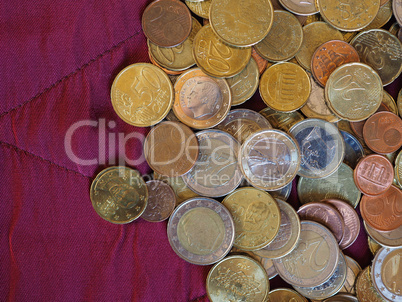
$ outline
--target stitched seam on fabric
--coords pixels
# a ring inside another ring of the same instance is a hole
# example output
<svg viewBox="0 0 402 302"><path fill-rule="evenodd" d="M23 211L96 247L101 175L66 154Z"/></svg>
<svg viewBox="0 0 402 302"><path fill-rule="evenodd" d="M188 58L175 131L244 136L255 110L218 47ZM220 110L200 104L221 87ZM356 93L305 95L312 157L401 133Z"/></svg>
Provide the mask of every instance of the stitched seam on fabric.
<svg viewBox="0 0 402 302"><path fill-rule="evenodd" d="M191 300L190 302L197 302L199 299L207 297L207 294L205 294L203 295Z"/></svg>
<svg viewBox="0 0 402 302"><path fill-rule="evenodd" d="M33 101L39 98L40 96L49 91L66 80L75 75L89 66L93 63L100 59L105 55L111 52L115 49L121 46L129 40L137 36L143 31L141 30L140 30L129 37L112 46L112 47L108 49L102 53L91 59L86 63L72 72L55 82L48 87L43 90L30 99L7 111L0 114L0 118L18 109L19 109Z"/></svg>
<svg viewBox="0 0 402 302"><path fill-rule="evenodd" d="M26 154L41 160L49 164L58 168L66 171L71 172L80 176L90 179L92 179L92 178L88 176L76 171L60 165L53 162L40 156L20 148L14 145L1 141L0 140L0 145L2 145L17 152Z"/></svg>

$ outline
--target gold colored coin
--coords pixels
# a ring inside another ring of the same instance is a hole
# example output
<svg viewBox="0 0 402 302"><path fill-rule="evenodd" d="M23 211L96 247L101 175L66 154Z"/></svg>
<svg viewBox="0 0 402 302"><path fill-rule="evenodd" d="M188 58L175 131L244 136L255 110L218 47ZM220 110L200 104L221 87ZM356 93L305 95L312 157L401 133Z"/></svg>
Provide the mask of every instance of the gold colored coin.
<svg viewBox="0 0 402 302"><path fill-rule="evenodd" d="M275 200L266 192L250 187L245 187L236 190L232 193L226 196L222 203L226 206L232 215L235 225L235 235L234 246L243 250L257 250L262 248L269 244L275 237L279 231L280 223L280 210Z"/></svg>
<svg viewBox="0 0 402 302"><path fill-rule="evenodd" d="M227 82L230 88L232 95L232 106L236 106L243 103L253 96L258 87L259 81L259 71L258 66L254 59L250 57L250 60L246 67L238 74L232 77L227 79Z"/></svg>
<svg viewBox="0 0 402 302"><path fill-rule="evenodd" d="M207 74L216 77L231 77L242 71L248 63L251 57L251 47L243 48L239 48L227 45L218 38L209 25L204 25L196 36L193 43L193 56L198 66Z"/></svg>
<svg viewBox="0 0 402 302"><path fill-rule="evenodd" d="M392 16L392 3L393 2L389 1L388 2L380 7L378 12L376 16L372 22L367 26L362 30L377 29L383 27L390 19Z"/></svg>
<svg viewBox="0 0 402 302"><path fill-rule="evenodd" d="M368 244L370 252L374 255L376 254L378 250L382 248L383 247L379 244L373 239L369 236L368 237ZM364 225L366 226L365 222Z"/></svg>
<svg viewBox="0 0 402 302"><path fill-rule="evenodd" d="M391 95L387 92L384 89L383 92L383 97L382 102L389 110L391 112L397 115L398 115L399 112L398 107L395 101Z"/></svg>
<svg viewBox="0 0 402 302"><path fill-rule="evenodd" d="M110 167L101 171L92 182L90 190L90 197L94 208L101 218L116 224L124 224L129 223L140 217L145 210L147 205L148 195L148 190L144 181L138 171L122 166L117 167Z"/></svg>
<svg viewBox="0 0 402 302"><path fill-rule="evenodd" d="M401 184L402 184L402 149L398 154L395 161L395 177L398 183Z"/></svg>
<svg viewBox="0 0 402 302"><path fill-rule="evenodd" d="M362 302L385 302L385 301L378 293L374 287L372 281L370 272L371 268L372 267L368 266L361 272L356 281L356 295L359 301Z"/></svg>
<svg viewBox="0 0 402 302"><path fill-rule="evenodd" d="M295 302L307 302L308 300L295 291L290 289L284 288L279 288L269 292L268 298L268 302L288 301Z"/></svg>
<svg viewBox="0 0 402 302"><path fill-rule="evenodd" d="M186 200L195 197L199 197L199 195L188 188L183 179L181 176L174 177L170 177L158 174L157 172L154 172L154 179L162 180L171 186L176 195L176 205L180 204Z"/></svg>
<svg viewBox="0 0 402 302"><path fill-rule="evenodd" d="M210 128L215 126L224 120L230 109L231 101L231 91L225 79L213 78L207 75L200 68L194 68L185 72L180 76L175 84L175 102L173 108L174 113L180 121L190 127L198 129L203 129Z"/></svg>
<svg viewBox="0 0 402 302"><path fill-rule="evenodd" d="M324 22L313 22L303 27L303 42L298 52L295 57L299 64L305 69L309 71L311 70L311 60L314 53L317 48L324 43L333 40L344 40L341 32Z"/></svg>
<svg viewBox="0 0 402 302"><path fill-rule="evenodd" d="M327 105L325 101L325 95L324 90L314 79L310 74L310 80L312 89L309 97L305 105L301 108L301 112L307 117L312 118L319 118L333 123L339 121L339 118L335 115L332 112Z"/></svg>
<svg viewBox="0 0 402 302"><path fill-rule="evenodd" d="M271 108L278 111L288 112L297 110L305 104L310 94L311 88L309 76L307 74L301 67L296 64L288 62L281 63L278 63L268 68L261 77L259 91L264 102Z"/></svg>
<svg viewBox="0 0 402 302"><path fill-rule="evenodd" d="M262 41L255 45L255 49L265 59L276 62L289 60L296 54L302 45L303 37L303 30L301 24L294 15L288 12L280 10L276 10L274 13L274 21L271 29L266 37Z"/></svg>
<svg viewBox="0 0 402 302"><path fill-rule="evenodd" d="M397 105L399 113L399 116L402 117L402 89L401 89L398 94L397 99Z"/></svg>
<svg viewBox="0 0 402 302"><path fill-rule="evenodd" d="M372 68L365 64L353 62L345 64L339 67L330 75L325 88L326 101L329 107L339 118L351 121L360 121L366 119L376 112L380 105L382 100L383 89L381 80L378 74Z"/></svg>
<svg viewBox="0 0 402 302"><path fill-rule="evenodd" d="M136 63L124 68L116 77L113 82L111 89L111 99L113 107L118 116L124 121L129 124L140 127L146 127L154 125L161 121L167 115L171 108L173 103L173 87L169 78L161 69L151 64L145 63Z"/></svg>
<svg viewBox="0 0 402 302"><path fill-rule="evenodd" d="M299 111L289 112L282 112L274 110L268 107L263 109L259 112L259 113L265 117L270 123L273 127L274 128L282 130L286 132L294 125L304 119L303 115L298 112Z"/></svg>
<svg viewBox="0 0 402 302"><path fill-rule="evenodd" d="M192 21L192 29L190 34L188 38L182 43L177 46L171 48L161 47L153 43L149 40L147 41L149 50L153 58L159 65L163 67L171 70L178 71L184 70L194 65L195 63L192 52L192 47L194 38L197 33L202 27L200 23L193 16Z"/></svg>
<svg viewBox="0 0 402 302"><path fill-rule="evenodd" d="M213 0L205 0L196 2L187 0L185 0L185 2L188 7L193 13L202 18L207 19L209 18L209 13L212 1Z"/></svg>
<svg viewBox="0 0 402 302"><path fill-rule="evenodd" d="M389 31L389 32L395 36L398 36L398 32L400 28L399 24L396 22L395 22L390 26Z"/></svg>
<svg viewBox="0 0 402 302"><path fill-rule="evenodd" d="M213 30L220 39L233 46L242 47L252 46L262 40L269 32L273 22L273 8L270 0L213 0L210 9L210 23Z"/></svg>
<svg viewBox="0 0 402 302"><path fill-rule="evenodd" d="M318 7L322 18L332 26L340 30L347 31L358 31L369 25L375 19L380 7L380 0L347 0L349 1L341 0L317 0Z"/></svg>
<svg viewBox="0 0 402 302"><path fill-rule="evenodd" d="M347 267L347 274L344 286L342 288L340 291L341 292L349 293L355 295L356 291L355 290L355 285L357 277L361 272L362 270L360 266L355 260L348 256L345 256Z"/></svg>
<svg viewBox="0 0 402 302"><path fill-rule="evenodd" d="M208 296L211 302L243 301L252 302L256 302L265 301L269 291L269 279L263 267L256 261L248 256L238 255L233 255L226 258L212 267L207 277L206 286Z"/></svg>

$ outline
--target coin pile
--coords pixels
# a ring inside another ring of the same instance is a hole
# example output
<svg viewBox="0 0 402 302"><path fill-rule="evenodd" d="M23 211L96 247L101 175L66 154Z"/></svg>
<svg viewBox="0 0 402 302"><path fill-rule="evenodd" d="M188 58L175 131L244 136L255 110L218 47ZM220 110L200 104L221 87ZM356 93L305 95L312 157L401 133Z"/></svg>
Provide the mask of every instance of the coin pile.
<svg viewBox="0 0 402 302"><path fill-rule="evenodd" d="M321 0L315 1L271 0L155 0L143 11L142 28L148 40L149 58L152 63L136 63L125 68L116 77L111 88L111 102L118 116L129 124L138 127L152 127L144 142L144 158L154 171L154 179L145 183L137 171L126 167L111 167L101 171L92 183L90 195L94 209L103 218L113 223L129 223L140 217L148 221L157 222L168 219L167 232L171 248L184 260L197 265L213 265L205 282L210 301L305 301L309 299L331 301L402 301L402 119L402 89L396 102L382 87L394 81L402 73L402 46L397 36L401 36L402 0ZM371 247L378 250L371 266L362 270L356 261L341 252L355 242L360 230L359 216L354 209L359 205ZM251 99L257 89L267 107L259 112L247 109L231 109ZM297 174L297 194L302 205L297 211L286 202ZM269 279L278 275L295 288L270 290ZM381 29L394 15L397 22L388 30Z"/></svg>

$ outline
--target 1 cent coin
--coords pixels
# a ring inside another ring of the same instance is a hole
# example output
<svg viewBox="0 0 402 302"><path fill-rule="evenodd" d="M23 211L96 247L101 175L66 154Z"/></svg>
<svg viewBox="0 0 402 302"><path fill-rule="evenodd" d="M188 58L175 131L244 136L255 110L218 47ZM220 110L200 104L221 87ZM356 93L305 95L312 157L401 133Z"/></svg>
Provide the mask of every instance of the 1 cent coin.
<svg viewBox="0 0 402 302"><path fill-rule="evenodd" d="M143 31L147 38L157 45L163 47L173 47L185 41L191 32L192 26L192 19L190 11L183 2L176 0L157 0L150 3L145 10L142 17L142 25Z"/></svg>
<svg viewBox="0 0 402 302"><path fill-rule="evenodd" d="M367 156L360 160L354 171L354 178L356 185L363 194L370 195L378 195L383 193L389 189L392 184L394 176L394 172L393 167L391 163L386 157L376 154L372 154Z"/></svg>
<svg viewBox="0 0 402 302"><path fill-rule="evenodd" d="M148 190L148 201L147 206L144 212L141 216L144 220L151 222L159 222L167 219L171 214L175 208L176 200L175 194L173 190L169 185L162 181L157 180L146 181L146 185Z"/></svg>

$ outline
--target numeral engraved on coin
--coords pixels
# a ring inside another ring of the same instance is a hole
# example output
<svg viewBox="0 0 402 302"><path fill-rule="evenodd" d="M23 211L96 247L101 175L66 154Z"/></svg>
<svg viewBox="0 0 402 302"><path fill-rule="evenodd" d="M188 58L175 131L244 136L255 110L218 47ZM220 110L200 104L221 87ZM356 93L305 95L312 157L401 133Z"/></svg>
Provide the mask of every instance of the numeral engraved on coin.
<svg viewBox="0 0 402 302"><path fill-rule="evenodd" d="M181 44L177 46L172 48L162 48L158 46L156 47L156 51L159 56L160 57L164 58L164 60L168 63L166 64L173 65L177 56L174 54L180 54L183 52L184 48L183 44Z"/></svg>
<svg viewBox="0 0 402 302"><path fill-rule="evenodd" d="M309 258L308 264L311 269L317 272L322 271L326 266L328 262L327 258L323 263L319 263L319 259L318 252L323 243L323 242L322 238L314 238L316 239L307 240L306 242L307 248L313 247L313 250Z"/></svg>
<svg viewBox="0 0 402 302"><path fill-rule="evenodd" d="M171 36L173 34L171 31L173 27L175 31L174 34L180 35L184 30L182 23L180 22L182 18L185 18L182 13L181 9L175 6L169 6L165 9L158 5L153 6L153 13L157 15L152 19L149 20L149 23L152 24L153 29L156 35L163 35L164 38ZM174 25L171 24L174 23ZM162 31L161 29L162 26Z"/></svg>
<svg viewBox="0 0 402 302"><path fill-rule="evenodd" d="M373 42L369 41L370 45L370 46L363 45L362 43L356 43L354 46L363 62L365 62L372 66L374 69L379 70L383 69L385 66L385 61L382 55L380 55L378 51L379 47L372 44L376 44L379 42Z"/></svg>
<svg viewBox="0 0 402 302"><path fill-rule="evenodd" d="M352 96L354 92L355 91L365 91L366 89L359 83L358 79L351 76L351 75L347 74L336 81L333 86L334 90L339 91L339 92L344 100L350 101L354 98ZM353 110L359 110L362 108L358 107L360 108L353 108Z"/></svg>
<svg viewBox="0 0 402 302"><path fill-rule="evenodd" d="M226 72L230 70L230 66L228 62L226 61L229 60L232 56L232 52L230 48L225 45L221 43L216 44L212 41L210 41L208 49L208 55L207 61L211 68L213 68L221 72Z"/></svg>
<svg viewBox="0 0 402 302"><path fill-rule="evenodd" d="M350 0L342 0L336 8L340 11L340 15L344 21L351 21L357 19L364 12L368 9L364 3L353 3L353 6L351 5Z"/></svg>

